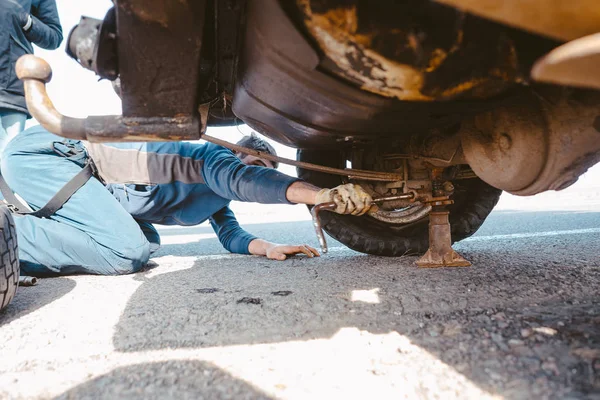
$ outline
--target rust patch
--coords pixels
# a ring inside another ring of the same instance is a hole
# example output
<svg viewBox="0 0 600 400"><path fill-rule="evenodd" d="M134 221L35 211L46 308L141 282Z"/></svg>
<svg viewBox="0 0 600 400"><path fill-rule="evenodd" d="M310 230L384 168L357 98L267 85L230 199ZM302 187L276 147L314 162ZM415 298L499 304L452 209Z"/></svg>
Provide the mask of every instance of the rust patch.
<svg viewBox="0 0 600 400"><path fill-rule="evenodd" d="M357 8L355 4L349 4L328 9L322 3L318 6L322 14L313 13L311 0L297 0L305 15L306 26L322 48L335 63L342 74L354 82L358 82L362 88L388 97L397 97L401 99L428 100L419 93L422 82L421 73L409 65L391 62L377 53L370 50L374 36L372 33L357 33L359 28L358 21Z"/></svg>
<svg viewBox="0 0 600 400"><path fill-rule="evenodd" d="M152 23L156 23L165 28L169 28L171 22L168 16L173 15L173 7L183 10L189 9L189 5L188 0L175 0L179 4L174 5L170 2L166 2L161 0L129 0L126 2L119 2L118 4L120 8L137 16L139 20Z"/></svg>
<svg viewBox="0 0 600 400"><path fill-rule="evenodd" d="M358 23L357 13L356 10L356 6L351 6L348 8L340 7L333 9L329 10L323 15L333 27L347 32L350 34L356 34Z"/></svg>
<svg viewBox="0 0 600 400"><path fill-rule="evenodd" d="M516 80L518 64L513 44L500 36L498 32L477 20L473 22L460 12L428 2L410 1L385 5L373 2L368 3L355 0L295 0L303 16L306 27L326 56L326 69L369 91L388 97L394 97L401 100L422 101L447 100L461 97L480 98L489 97L499 93Z"/></svg>

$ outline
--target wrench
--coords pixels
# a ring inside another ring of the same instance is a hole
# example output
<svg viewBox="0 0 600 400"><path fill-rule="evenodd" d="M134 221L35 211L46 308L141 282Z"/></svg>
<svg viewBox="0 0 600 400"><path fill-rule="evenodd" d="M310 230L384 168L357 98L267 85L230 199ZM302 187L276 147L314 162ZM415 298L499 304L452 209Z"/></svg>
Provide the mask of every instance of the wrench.
<svg viewBox="0 0 600 400"><path fill-rule="evenodd" d="M317 204L312 208L311 212L313 224L321 249L322 253L324 254L328 252L327 244L319 218L319 213L325 210L330 211L336 209L336 204L333 202L323 203ZM415 198L413 193L407 193L405 194L381 197L373 199L373 203L378 203L387 201L398 200L403 200Z"/></svg>

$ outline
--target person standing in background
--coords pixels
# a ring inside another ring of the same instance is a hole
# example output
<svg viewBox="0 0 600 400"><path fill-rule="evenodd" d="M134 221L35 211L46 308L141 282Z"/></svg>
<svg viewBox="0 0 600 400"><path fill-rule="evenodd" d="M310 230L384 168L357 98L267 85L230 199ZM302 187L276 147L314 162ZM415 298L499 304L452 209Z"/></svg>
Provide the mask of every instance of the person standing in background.
<svg viewBox="0 0 600 400"><path fill-rule="evenodd" d="M0 155L10 140L24 129L26 120L30 117L25 102L23 83L16 77L15 64L19 57L26 54L33 54L33 43L44 49L53 50L58 48L63 39L62 29L55 0L0 0Z"/></svg>

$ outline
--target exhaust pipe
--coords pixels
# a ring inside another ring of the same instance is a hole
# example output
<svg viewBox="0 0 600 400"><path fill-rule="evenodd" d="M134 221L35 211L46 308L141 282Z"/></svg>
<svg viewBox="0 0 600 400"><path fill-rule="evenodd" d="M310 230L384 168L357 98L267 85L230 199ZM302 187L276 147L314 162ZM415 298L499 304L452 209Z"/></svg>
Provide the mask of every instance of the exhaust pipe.
<svg viewBox="0 0 600 400"><path fill-rule="evenodd" d="M46 129L52 133L66 138L94 142L142 141L171 141L198 140L204 124L197 118L186 115L171 117L159 117L145 118L117 116L91 116L84 119L64 116L55 108L46 91L46 84L52 80L52 69L46 61L33 55L24 55L16 62L16 70L18 78L24 82L25 96L28 109L31 115Z"/></svg>

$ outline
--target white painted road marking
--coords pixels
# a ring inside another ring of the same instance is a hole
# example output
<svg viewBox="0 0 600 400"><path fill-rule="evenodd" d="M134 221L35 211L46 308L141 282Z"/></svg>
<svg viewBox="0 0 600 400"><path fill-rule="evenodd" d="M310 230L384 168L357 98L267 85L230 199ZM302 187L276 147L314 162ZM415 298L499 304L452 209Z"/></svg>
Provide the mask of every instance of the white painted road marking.
<svg viewBox="0 0 600 400"><path fill-rule="evenodd" d="M600 228L589 228L583 229L535 232L509 234L482 236L476 236L465 239L460 243L481 242L527 238L557 236L568 235L587 234L600 233ZM216 234L210 233L205 234L164 235L160 238L163 245L182 244L186 244L196 242L203 240L216 238ZM214 254L210 255L199 255L191 258L195 260L208 260L227 259L237 257L242 257L245 255L231 254ZM328 252L333 253L348 251L354 251L344 246L329 247Z"/></svg>
<svg viewBox="0 0 600 400"><path fill-rule="evenodd" d="M493 241L496 240L517 239L521 238L544 237L552 236L571 235L581 234L600 233L600 228L589 228L587 229L564 230L558 231L535 232L523 233L507 234L501 235L479 236L471 237L464 240L461 242Z"/></svg>

